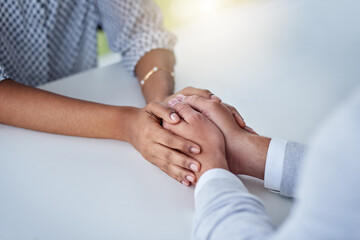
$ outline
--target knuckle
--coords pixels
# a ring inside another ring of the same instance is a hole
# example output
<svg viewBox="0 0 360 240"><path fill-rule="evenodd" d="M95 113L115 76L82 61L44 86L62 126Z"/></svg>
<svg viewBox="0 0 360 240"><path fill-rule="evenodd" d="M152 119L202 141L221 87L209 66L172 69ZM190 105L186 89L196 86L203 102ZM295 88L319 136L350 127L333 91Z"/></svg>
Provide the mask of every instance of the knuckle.
<svg viewBox="0 0 360 240"><path fill-rule="evenodd" d="M170 161L172 158L172 151L165 151L164 156L163 156L165 160Z"/></svg>
<svg viewBox="0 0 360 240"><path fill-rule="evenodd" d="M212 95L211 91L207 90L209 89L204 89L200 91L202 91L202 92L205 96L210 97Z"/></svg>
<svg viewBox="0 0 360 240"><path fill-rule="evenodd" d="M180 150L185 153L185 152L189 152L189 149L190 147L187 141L183 140L184 141L180 141L179 146L179 150Z"/></svg>
<svg viewBox="0 0 360 240"><path fill-rule="evenodd" d="M198 95L192 95L188 97L189 102L195 102L199 100L200 96Z"/></svg>
<svg viewBox="0 0 360 240"><path fill-rule="evenodd" d="M199 113L195 112L191 114L188 118L189 121L192 122L198 122L202 120L202 115Z"/></svg>
<svg viewBox="0 0 360 240"><path fill-rule="evenodd" d="M185 91L192 91L194 88L190 86L186 86L188 87L184 88Z"/></svg>
<svg viewBox="0 0 360 240"><path fill-rule="evenodd" d="M180 166L184 168L189 168L189 167L191 163L184 157L180 159L179 162Z"/></svg>
<svg viewBox="0 0 360 240"><path fill-rule="evenodd" d="M162 171L166 172L164 173L169 173L169 164L167 163L162 164L162 168L161 166Z"/></svg>
<svg viewBox="0 0 360 240"><path fill-rule="evenodd" d="M166 136L165 138L164 136L164 141L165 145L169 147L173 147L174 143L174 138L170 137L171 136Z"/></svg>
<svg viewBox="0 0 360 240"><path fill-rule="evenodd" d="M220 108L221 107L221 103L217 101L211 101L209 105L210 108L215 110L216 109Z"/></svg>
<svg viewBox="0 0 360 240"><path fill-rule="evenodd" d="M186 105L184 103L180 102L175 106L175 107L178 112L182 112L186 109Z"/></svg>

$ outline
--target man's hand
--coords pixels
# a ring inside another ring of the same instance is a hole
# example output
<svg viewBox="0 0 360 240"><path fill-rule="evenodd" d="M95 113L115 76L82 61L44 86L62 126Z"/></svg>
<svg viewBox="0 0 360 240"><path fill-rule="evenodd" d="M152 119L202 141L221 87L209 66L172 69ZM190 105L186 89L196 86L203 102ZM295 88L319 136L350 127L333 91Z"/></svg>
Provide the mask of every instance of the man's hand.
<svg viewBox="0 0 360 240"><path fill-rule="evenodd" d="M179 136L175 135L161 126L161 122L167 122L169 125L178 123L180 120L179 116L170 108L162 103L157 101L152 101L145 108L141 109L134 108L128 123L129 129L127 141L131 143L143 156L146 159L158 167L167 174L181 183L188 186L192 183L195 183L195 172L200 170L200 166L199 162L188 156L194 156L200 153L200 147L196 144Z"/></svg>
<svg viewBox="0 0 360 240"><path fill-rule="evenodd" d="M201 146L202 150L201 154L197 155L190 155L200 161L202 165L200 172L196 174L198 180L202 174L208 170L214 168L222 168L228 170L225 154L225 143L224 138L220 130L208 119L203 115L193 109L187 104L180 102L176 99L171 99L170 104L183 120L176 124L171 124L164 122L164 127L177 135L190 140L196 142Z"/></svg>
<svg viewBox="0 0 360 240"><path fill-rule="evenodd" d="M170 99L175 98L179 98L181 99L177 99L181 101L185 96L189 96L196 95L206 99L213 100L220 102L222 101L217 97L210 91L206 89L201 89L190 87L186 87L180 91L164 99L163 103L167 104ZM244 128L248 131L252 133L256 133L250 128L246 127L245 121L235 108L229 105L224 103L225 106L230 110L233 115L234 120L235 120L240 127Z"/></svg>
<svg viewBox="0 0 360 240"><path fill-rule="evenodd" d="M258 136L255 132L251 133L240 127L234 119L233 115L231 110L219 101L208 99L195 95L193 96L177 96L177 98L188 104L208 118L221 130L225 138L226 148L226 155L229 167L232 172L236 174L245 174L263 179L267 152L270 140L269 138Z"/></svg>

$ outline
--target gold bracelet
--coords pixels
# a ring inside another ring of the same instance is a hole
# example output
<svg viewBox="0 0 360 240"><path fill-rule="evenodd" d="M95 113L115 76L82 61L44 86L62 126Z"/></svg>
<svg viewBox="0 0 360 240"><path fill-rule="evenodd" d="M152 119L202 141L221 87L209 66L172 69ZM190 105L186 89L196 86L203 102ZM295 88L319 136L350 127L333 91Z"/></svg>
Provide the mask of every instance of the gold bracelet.
<svg viewBox="0 0 360 240"><path fill-rule="evenodd" d="M156 72L162 70L168 72L174 79L175 75L174 72L169 70L169 69L162 67L153 67L145 76L140 82L141 86L144 86L145 83L150 77L152 75Z"/></svg>

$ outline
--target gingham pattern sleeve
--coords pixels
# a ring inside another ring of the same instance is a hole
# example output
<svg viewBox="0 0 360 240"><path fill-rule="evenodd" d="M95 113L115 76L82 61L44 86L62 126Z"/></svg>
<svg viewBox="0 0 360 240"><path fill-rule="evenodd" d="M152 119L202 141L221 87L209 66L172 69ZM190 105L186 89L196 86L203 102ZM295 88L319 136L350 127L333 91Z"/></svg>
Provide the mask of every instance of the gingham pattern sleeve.
<svg viewBox="0 0 360 240"><path fill-rule="evenodd" d="M140 58L152 49L162 48L172 50L176 41L176 37L172 34L164 29L162 25L162 13L156 4L150 0L98 0L98 6L100 14L100 18L102 26L107 35L109 44L112 51L121 53L123 58L122 59L123 64L126 69L133 74L136 65Z"/></svg>
<svg viewBox="0 0 360 240"><path fill-rule="evenodd" d="M4 68L1 64L0 66L0 82L4 80L9 78L9 77L6 73Z"/></svg>

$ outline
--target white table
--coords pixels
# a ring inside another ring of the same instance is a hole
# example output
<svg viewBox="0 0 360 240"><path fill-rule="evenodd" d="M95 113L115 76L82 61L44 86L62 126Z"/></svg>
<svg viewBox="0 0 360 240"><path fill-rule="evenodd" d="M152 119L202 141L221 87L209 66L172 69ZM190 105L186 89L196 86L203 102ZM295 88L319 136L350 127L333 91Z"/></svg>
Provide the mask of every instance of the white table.
<svg viewBox="0 0 360 240"><path fill-rule="evenodd" d="M193 199L193 189L182 186L142 158L140 154L129 144L124 142L53 135L0 125L0 239L190 239L194 208ZM208 21L198 22L187 28L178 30L179 42L176 50L178 58L177 73L177 91L188 85L210 89L225 101L237 107L245 118L246 122L261 134L306 142L316 126L333 105L345 96L357 82L351 80L339 82L334 69L327 68L328 76L321 75L321 65L308 64L307 55L302 52L304 44L299 34L311 25L301 19L296 10L302 8L290 1L259 1L251 4L246 4L214 16ZM127 74L119 63L111 66L93 70L66 78L46 85L41 88L68 96L104 103L142 107L145 103L136 80ZM264 189L261 181L242 176L250 191L262 198L275 224L279 225L289 212L291 201ZM319 49L316 40L313 44L305 43L312 50ZM320 56L314 51L312 58L327 59L326 54ZM346 70L346 64L339 66Z"/></svg>

